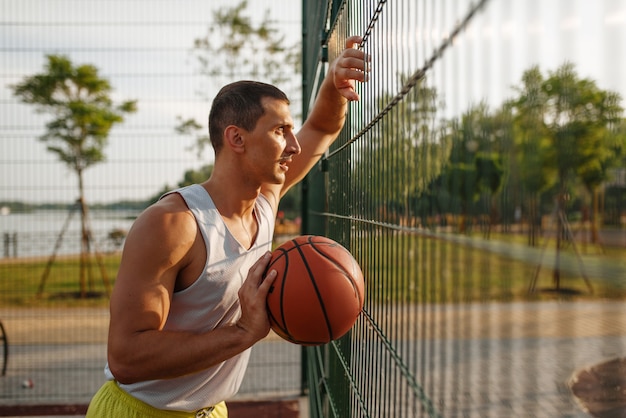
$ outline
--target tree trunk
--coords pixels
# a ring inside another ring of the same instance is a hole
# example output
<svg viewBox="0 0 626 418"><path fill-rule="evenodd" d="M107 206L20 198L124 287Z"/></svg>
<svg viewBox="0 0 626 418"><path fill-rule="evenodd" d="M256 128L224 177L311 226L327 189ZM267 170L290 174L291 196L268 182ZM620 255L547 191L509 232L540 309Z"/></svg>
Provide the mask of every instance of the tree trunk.
<svg viewBox="0 0 626 418"><path fill-rule="evenodd" d="M529 197L529 202L528 231L528 245L534 248L537 244L537 237L538 233L537 231L538 227L537 224L538 220L537 211L537 197L535 193L531 193Z"/></svg>
<svg viewBox="0 0 626 418"><path fill-rule="evenodd" d="M597 187L595 187L591 190L592 200L592 208L589 219L590 223L591 231L591 244L598 244L600 240L599 239L599 235L597 222L597 218L596 214L598 213L599 203L599 193Z"/></svg>
<svg viewBox="0 0 626 418"><path fill-rule="evenodd" d="M88 273L89 265L89 259L91 251L90 244L90 233L88 225L88 208L84 196L84 189L83 174L82 170L77 170L79 186L79 197L78 202L80 207L81 221L81 236L79 278L80 298L86 298L87 294L87 288L86 277Z"/></svg>
<svg viewBox="0 0 626 418"><path fill-rule="evenodd" d="M556 236L555 255L555 262L553 272L553 278L555 290L559 291L561 286L560 263L560 253L562 245L562 240L565 234L566 225L564 223L564 204L566 197L565 182L563 173L558 177L562 180L559 181L560 186L556 201L556 228L555 232Z"/></svg>

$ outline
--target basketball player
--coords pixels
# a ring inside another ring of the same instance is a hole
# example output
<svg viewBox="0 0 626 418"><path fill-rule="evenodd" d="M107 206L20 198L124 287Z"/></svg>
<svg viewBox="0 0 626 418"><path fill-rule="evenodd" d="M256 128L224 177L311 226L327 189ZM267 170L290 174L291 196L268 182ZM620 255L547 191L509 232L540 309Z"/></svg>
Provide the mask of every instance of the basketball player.
<svg viewBox="0 0 626 418"><path fill-rule="evenodd" d="M330 66L312 110L299 132L295 133L288 100L284 93L271 85L247 81L237 82L223 87L213 102L209 117L209 134L215 153L214 169L208 181L168 193L138 217L127 237L117 278L110 303L110 322L105 383L92 400L86 417L206 417L227 418L225 402L237 392L248 362L249 348L270 333L265 300L276 273L272 270L263 278L269 259L275 219L280 198L307 173L338 135L344 124L348 101L360 99L354 89L355 81L366 82L366 59L363 51L353 47L361 42L361 37L349 37L342 53Z"/></svg>

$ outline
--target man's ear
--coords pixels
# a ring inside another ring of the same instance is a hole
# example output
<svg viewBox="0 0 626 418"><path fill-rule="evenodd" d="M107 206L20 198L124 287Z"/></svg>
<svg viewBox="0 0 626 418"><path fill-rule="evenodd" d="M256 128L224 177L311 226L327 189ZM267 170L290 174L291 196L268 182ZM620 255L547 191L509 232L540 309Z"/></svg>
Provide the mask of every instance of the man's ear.
<svg viewBox="0 0 626 418"><path fill-rule="evenodd" d="M229 147L235 152L240 153L244 151L245 147L245 142L244 138L242 134L245 131L238 127L233 125L226 126L224 133L224 144Z"/></svg>

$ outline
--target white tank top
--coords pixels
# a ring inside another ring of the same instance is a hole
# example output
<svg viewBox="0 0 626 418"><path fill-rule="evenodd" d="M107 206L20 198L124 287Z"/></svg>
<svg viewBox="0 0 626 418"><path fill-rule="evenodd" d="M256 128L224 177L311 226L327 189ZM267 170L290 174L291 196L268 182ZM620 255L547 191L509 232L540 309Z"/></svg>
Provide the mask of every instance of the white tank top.
<svg viewBox="0 0 626 418"><path fill-rule="evenodd" d="M248 251L231 235L207 191L201 185L193 185L170 192L180 194L195 217L206 245L207 259L204 271L192 285L181 291L174 293L169 314L164 327L165 330L180 330L196 332L205 332L225 325L234 324L240 316L238 292L251 266L267 251L271 249L275 218L270 203L262 194L257 199L254 210L258 225L258 234L252 247ZM208 369L193 374L171 379L147 381L126 385L120 384L121 388L133 396L159 409L186 411L195 411L224 401L236 394L242 381L248 362L250 349L240 354ZM104 374L110 380L114 380L107 363Z"/></svg>

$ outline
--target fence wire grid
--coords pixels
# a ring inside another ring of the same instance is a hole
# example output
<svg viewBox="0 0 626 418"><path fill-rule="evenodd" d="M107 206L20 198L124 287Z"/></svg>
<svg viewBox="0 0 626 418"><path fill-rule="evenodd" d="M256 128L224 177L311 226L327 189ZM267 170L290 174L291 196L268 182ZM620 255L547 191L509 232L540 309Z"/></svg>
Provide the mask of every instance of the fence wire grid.
<svg viewBox="0 0 626 418"><path fill-rule="evenodd" d="M351 333L341 340L305 351L312 417L568 417L624 410L624 398L611 383L624 377L604 376L589 386L580 370L611 364L610 369L624 360L626 343L623 300L625 286L624 241L624 83L616 77L615 67L624 69L624 61L613 56L625 44L624 4L608 1L594 4L560 1L305 1L305 27L304 50L323 58L304 70L305 87L325 72L324 56L330 61L339 54L348 35L363 35L362 49L371 56L369 82L356 86L362 100L350 104L347 127L306 181L304 232L330 236L349 248L362 266L366 282L366 306ZM594 181L574 159L607 161L606 171ZM583 85L605 92L607 99L592 105ZM596 140L573 125L601 123ZM580 109L597 106L607 112L587 118ZM612 149L607 160L588 149Z"/></svg>

